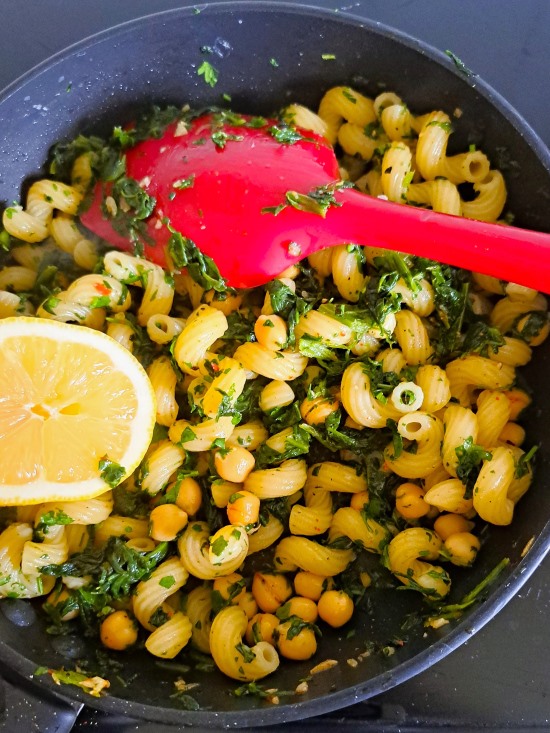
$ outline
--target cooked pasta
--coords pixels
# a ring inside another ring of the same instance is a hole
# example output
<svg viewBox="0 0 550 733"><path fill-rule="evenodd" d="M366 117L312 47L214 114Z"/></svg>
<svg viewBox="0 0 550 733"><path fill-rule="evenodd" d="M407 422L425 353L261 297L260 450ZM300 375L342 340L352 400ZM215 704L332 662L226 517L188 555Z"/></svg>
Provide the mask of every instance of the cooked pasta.
<svg viewBox="0 0 550 733"><path fill-rule="evenodd" d="M56 501L15 508L0 525L0 597L33 598L51 593L44 607L55 625L88 623L98 617L102 642L120 651L125 645L107 634L119 619L134 642L161 659L186 658L188 646L210 656L225 675L245 683L262 679L279 667L279 656L292 657L292 642L305 630L308 657L316 651L313 623L335 625L316 603L329 591L342 595L355 586L368 598L371 584L404 585L438 604L450 591L451 578L439 562L468 568L482 552L483 524L508 525L533 479L532 448L521 419L532 398L515 381L550 332L547 298L532 289L380 248L343 242L290 267L263 288L228 289L213 262L197 251L183 268L170 239L164 268L148 260L135 200L146 194L143 182L125 180L130 196L115 181L102 181L96 145L82 136L64 165L66 181L40 180L30 186L24 205L7 207L2 219L14 243L0 272L0 318L29 314L101 330L130 350L146 369L156 401L156 425L150 447L138 468L119 485L116 465L108 483L114 489L87 501ZM391 90L372 97L343 85L327 90L317 111L293 103L281 113L281 130L291 137L306 129L339 146L341 178L366 194L457 215L495 222L507 205L505 178L478 147L451 156L452 120L444 109L413 110ZM98 180L105 184L103 208L113 222L130 216L135 253L112 251L78 221L78 207ZM362 561L380 563L380 571L366 575ZM122 150L106 140L104 153L120 157ZM186 109L173 120L176 126L188 119Z"/></svg>

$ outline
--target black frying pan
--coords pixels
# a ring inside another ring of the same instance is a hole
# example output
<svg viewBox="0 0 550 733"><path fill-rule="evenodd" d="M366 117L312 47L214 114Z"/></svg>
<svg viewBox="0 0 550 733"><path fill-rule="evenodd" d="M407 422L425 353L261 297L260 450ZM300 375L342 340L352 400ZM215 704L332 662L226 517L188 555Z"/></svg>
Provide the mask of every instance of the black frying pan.
<svg viewBox="0 0 550 733"><path fill-rule="evenodd" d="M9 202L19 197L23 179L38 173L50 147L58 139L69 139L80 131L107 132L113 124L129 120L141 109L153 103L187 102L194 106L219 102L222 92L231 93L234 109L267 114L291 99L315 107L326 87L347 82L373 95L381 82L404 97L414 109L425 110L437 106L451 111L460 106L464 114L456 145L480 144L498 166L506 166L510 206L519 225L549 231L550 159L547 149L501 98L475 78L466 76L446 57L394 31L341 15L286 5L243 3L206 7L197 15L191 7L127 24L85 41L39 67L8 89L0 103L0 199ZM157 721L215 726L256 725L315 715L378 694L428 667L469 638L512 597L544 557L550 543L550 494L546 476L550 452L544 418L550 398L545 392L550 351L548 345L539 350L534 363L523 372L539 397L527 425L530 439L541 444L536 483L519 504L512 527L490 529L474 570L454 573L453 598L460 598L506 555L512 562L484 603L464 616L459 622L423 636L423 628L414 629L407 643L390 658L377 653L354 669L344 662L362 651L366 640L381 648L402 634L403 617L422 608L414 594L381 589L371 591L372 610L356 616L356 635L348 640L337 632L325 632L318 659L337 658L341 663L328 673L317 675L302 698L282 698L280 706L260 706L256 698L231 696L235 684L217 673L189 672L184 679L202 683L193 693L203 709L195 712L182 711L171 697L175 673L159 667L145 652L124 656L124 678L133 680L125 687L112 674L110 695L97 701L66 687L62 693L110 711ZM94 646L83 639L70 642L46 635L41 620L28 617L24 631L7 618L22 618L16 600L9 614L0 615L0 658L14 670L28 678L38 665L73 667L75 657L94 658ZM197 77L196 68L204 58L199 47L214 45L219 37L229 44L216 60L221 80L213 90ZM299 664L285 664L268 680L269 686L292 690L313 664ZM521 551L531 537L536 538L525 559ZM330 64L320 58L324 52L337 55ZM38 677L37 683L52 688L51 681ZM277 69L268 62L276 57Z"/></svg>

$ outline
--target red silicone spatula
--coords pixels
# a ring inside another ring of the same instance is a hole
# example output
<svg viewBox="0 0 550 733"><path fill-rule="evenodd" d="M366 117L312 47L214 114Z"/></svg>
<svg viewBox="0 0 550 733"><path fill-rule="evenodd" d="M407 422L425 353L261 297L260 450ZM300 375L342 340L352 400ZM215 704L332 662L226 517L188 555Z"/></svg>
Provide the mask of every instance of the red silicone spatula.
<svg viewBox="0 0 550 733"><path fill-rule="evenodd" d="M380 200L352 189L339 189L333 185L341 179L333 149L323 138L305 130L296 142L280 142L288 135L275 121L257 122L247 117L237 118L238 124L229 124L219 115L205 115L190 122L185 135L172 124L161 138L142 142L126 152L127 175L137 180L147 193L156 199L156 208L146 223L147 234L156 244L145 246L145 256L164 266L165 247L170 235L166 223L193 241L202 252L212 257L229 286L246 288L266 283L295 262L324 247L348 243L387 248L424 257L550 292L550 235L509 226L489 224ZM99 183L89 210L82 215L83 224L117 248L130 249L130 242L114 230L101 205L105 190Z"/></svg>

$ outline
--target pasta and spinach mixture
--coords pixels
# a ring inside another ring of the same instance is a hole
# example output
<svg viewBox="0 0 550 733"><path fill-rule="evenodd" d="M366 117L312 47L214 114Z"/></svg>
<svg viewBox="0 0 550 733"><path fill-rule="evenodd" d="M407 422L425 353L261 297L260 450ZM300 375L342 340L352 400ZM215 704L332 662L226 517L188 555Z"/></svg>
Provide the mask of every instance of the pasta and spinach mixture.
<svg viewBox="0 0 550 733"><path fill-rule="evenodd" d="M531 398L516 382L516 372L550 331L546 298L533 290L412 256L347 243L315 253L263 287L239 291L227 288L214 263L176 231L169 241L167 271L139 255L140 232L154 205L138 182L125 176L124 149L173 125L184 133L190 110L155 109L132 128L116 128L110 140L82 136L53 150L49 177L30 185L25 205L6 209L1 243L7 251L0 275L0 316L27 315L73 323L103 331L131 351L146 369L158 403L153 443L137 471L120 483L124 470L112 464L103 467L103 478L113 489L90 500L54 502L3 510L0 540L0 597L42 597L52 633L61 633L68 625L100 637L105 647L121 651L141 642L152 655L171 660L187 646L210 655L223 674L244 682L261 679L279 667L281 657L302 661L315 655L323 624L338 628L348 623L373 579L357 562L365 552L377 557L387 577L422 594L443 623L442 604L450 591L452 566L472 566L481 547L482 527L512 523L515 506L531 484L533 449L525 448L521 414ZM368 195L487 221L502 218L507 194L503 177L479 149L447 155L452 119L441 110L415 116L397 95L385 92L373 100L346 86L328 90L317 113L295 104L281 112L281 145L293 145L296 128L315 131L337 147L343 177ZM127 229L137 246L134 254L112 250L78 223L79 211L97 180L111 182L105 213Z"/></svg>

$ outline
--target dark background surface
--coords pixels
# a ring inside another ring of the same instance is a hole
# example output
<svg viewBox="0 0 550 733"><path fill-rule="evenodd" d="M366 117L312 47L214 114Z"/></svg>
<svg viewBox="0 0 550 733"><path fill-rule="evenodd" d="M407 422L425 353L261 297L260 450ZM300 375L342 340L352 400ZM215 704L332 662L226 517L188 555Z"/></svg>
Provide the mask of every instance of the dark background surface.
<svg viewBox="0 0 550 733"><path fill-rule="evenodd" d="M284 726L286 731L333 729L337 725L347 730L434 730L444 726L455 730L500 729L523 730L550 730L550 637L548 619L550 604L550 559L546 560L518 595L489 625L462 647L423 674L373 700L325 719ZM365 0L353 2L317 1L316 5L368 18L395 27L443 50L450 49L513 104L545 141L550 145L550 103L548 99L550 60L550 2L544 0ZM113 25L151 12L179 7L186 3L169 0L0 0L0 88L45 58L86 36ZM40 704L37 709L29 691L22 692L18 680L15 688L6 683L0 694L0 708L5 705L0 730L48 732L69 730L79 708L61 707L55 716ZM79 713L74 730L99 732L136 730L136 724L85 710ZM142 733L162 733L159 725L138 724Z"/></svg>

